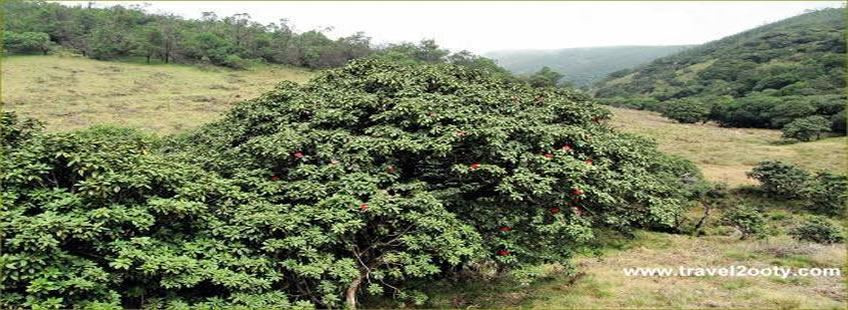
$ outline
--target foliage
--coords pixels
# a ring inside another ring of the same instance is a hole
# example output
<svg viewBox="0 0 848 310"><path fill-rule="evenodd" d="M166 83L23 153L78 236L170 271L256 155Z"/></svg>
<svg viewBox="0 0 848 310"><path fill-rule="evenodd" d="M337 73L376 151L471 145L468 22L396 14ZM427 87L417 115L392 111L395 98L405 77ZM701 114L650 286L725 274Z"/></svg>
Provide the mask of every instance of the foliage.
<svg viewBox="0 0 848 310"><path fill-rule="evenodd" d="M681 123L695 123L699 122L706 123L711 110L710 106L706 103L700 100L692 98L685 99L675 100L668 103L662 113L663 116Z"/></svg>
<svg viewBox="0 0 848 310"><path fill-rule="evenodd" d="M657 59L626 74L626 78L622 75L611 76L595 85L594 95L603 98L626 97L647 97L662 101L665 106L687 103L674 99L687 98L709 102L716 98L722 98L713 103L709 118L724 126L780 129L794 120L816 115L830 119L829 127L836 133L844 134L844 117L836 116L844 114L845 62L845 15L841 8L818 10L759 27Z"/></svg>
<svg viewBox="0 0 848 310"><path fill-rule="evenodd" d="M767 193L776 197L780 197L789 199L802 197L804 188L811 182L812 177L807 171L789 164L778 161L764 161L757 164L751 171L747 173L748 177L758 180L761 184L761 188Z"/></svg>
<svg viewBox="0 0 848 310"><path fill-rule="evenodd" d="M151 138L131 130L103 127L67 134L33 133L25 122L16 122L11 114L3 113L3 132L30 132L26 135L5 136L3 142L4 151L2 204L0 225L3 253L0 257L0 280L4 293L0 301L2 307L19 306L35 308L105 307L114 308L161 304L173 307L185 303L215 305L291 307L288 297L274 292L273 284L280 276L275 270L275 260L235 232L252 228L239 223L236 210L249 200L233 184L213 174L153 152Z"/></svg>
<svg viewBox="0 0 848 310"><path fill-rule="evenodd" d="M33 52L40 52L46 55L50 50L52 45L48 33L38 32L24 32L20 33L9 31L3 31L3 49L12 52L22 53Z"/></svg>
<svg viewBox="0 0 848 310"><path fill-rule="evenodd" d="M831 122L827 119L821 116L815 115L816 116L811 116L794 120L783 127L782 132L784 138L790 139L794 139L802 141L809 141L820 138L821 133L829 131Z"/></svg>
<svg viewBox="0 0 848 310"><path fill-rule="evenodd" d="M802 194L810 203L809 207L810 209L823 214L838 216L845 216L846 202L848 202L848 178L844 175L839 175L826 172L820 172L815 177L803 190Z"/></svg>
<svg viewBox="0 0 848 310"><path fill-rule="evenodd" d="M761 211L756 208L744 205L739 205L725 210L721 219L722 223L732 226L741 232L741 237L739 238L743 240L751 237L760 238L764 237L767 232L767 225Z"/></svg>
<svg viewBox="0 0 848 310"><path fill-rule="evenodd" d="M666 105L651 97L613 97L609 98L596 98L600 104L608 105L616 107L640 110L644 110L658 112L662 112Z"/></svg>
<svg viewBox="0 0 848 310"><path fill-rule="evenodd" d="M831 221L824 217L818 216L811 216L798 226L794 228L789 232L796 240L807 241L826 244L839 243L844 240L844 234L842 228L832 223Z"/></svg>
<svg viewBox="0 0 848 310"><path fill-rule="evenodd" d="M320 206L328 226L316 226L313 232L302 229L304 244L278 250L300 268L291 268L292 277L311 291L327 286L356 293L363 280L392 293L406 278L437 277L460 263L480 260L515 267L544 262L565 262L575 247L592 238L592 228L599 225L625 229L632 226L672 226L683 205L685 179L697 179L699 175L679 175L649 141L613 132L601 122L609 113L591 104L585 96L565 90L535 89L489 77L487 73L458 66L436 65L406 65L372 60L358 61L343 68L327 72L304 87L285 82L270 93L236 107L225 119L177 142L173 149L187 149L191 159L223 175L258 180L242 184L248 191L265 193L270 203L287 209ZM326 269L332 263L353 258L352 273L340 278ZM431 212L433 219L420 219L438 231L414 230L416 220ZM330 305L339 301L332 294L320 297L319 304ZM273 177L280 181L267 184L259 180ZM332 242L313 240L328 235ZM311 251L294 251L308 244ZM434 237L438 232L456 237ZM420 243L419 238L439 243Z"/></svg>
<svg viewBox="0 0 848 310"><path fill-rule="evenodd" d="M558 72L554 71L549 67L545 66L537 72L527 77L527 80L530 85L537 88L544 87L556 87L558 83L564 76L564 75Z"/></svg>
<svg viewBox="0 0 848 310"><path fill-rule="evenodd" d="M593 238L594 228L672 227L686 205L687 191L701 176L691 163L663 155L647 140L616 132L603 124L609 113L578 93L561 89L538 89L492 77L489 73L457 65L399 65L368 59L326 72L303 87L286 81L262 97L239 104L223 119L189 135L162 141L131 130L107 127L62 134L39 133L36 127L4 113L3 201L1 218L3 306L48 307L218 307L233 306L277 308L355 306L361 294L390 295L420 303L424 295L403 288L406 280L439 278L473 263L493 264L502 268L518 268L548 262L565 263L577 247Z"/></svg>
<svg viewBox="0 0 848 310"><path fill-rule="evenodd" d="M164 63L206 63L239 69L244 68L250 61L289 65L317 69L343 66L349 60L372 56L404 61L435 63L449 62L476 67L486 67L506 76L511 75L490 60L467 52L451 53L437 45L434 40L422 40L418 45L409 43L393 44L383 47L372 46L371 38L361 32L333 40L325 34L332 29L319 29L296 33L288 21L282 18L278 23L260 24L244 13L221 17L206 11L200 20L185 19L172 14L154 14L145 12L139 5L116 5L104 8L73 6L43 1L10 0L2 3L5 14L16 17L2 20L5 31L4 47L11 52L24 52L39 51L46 54L52 45L56 44L95 59L108 60L130 57L144 57L148 63L156 59Z"/></svg>

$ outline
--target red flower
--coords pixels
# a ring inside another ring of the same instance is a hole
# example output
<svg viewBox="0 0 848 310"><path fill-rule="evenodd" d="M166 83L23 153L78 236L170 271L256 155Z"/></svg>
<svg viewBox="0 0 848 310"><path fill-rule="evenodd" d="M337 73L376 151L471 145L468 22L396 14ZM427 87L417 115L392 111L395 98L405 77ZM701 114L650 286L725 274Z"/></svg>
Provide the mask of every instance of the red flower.
<svg viewBox="0 0 848 310"><path fill-rule="evenodd" d="M501 249L498 253L499 256L503 256L510 255L511 253L510 251L502 250Z"/></svg>
<svg viewBox="0 0 848 310"><path fill-rule="evenodd" d="M587 159L585 162L586 164L591 165L593 164L593 160L591 159Z"/></svg>
<svg viewBox="0 0 848 310"><path fill-rule="evenodd" d="M553 156L554 155L550 153L546 153L544 156L547 158L552 158Z"/></svg>
<svg viewBox="0 0 848 310"><path fill-rule="evenodd" d="M361 204L360 207L361 210L366 210L368 209L368 205L366 204Z"/></svg>
<svg viewBox="0 0 848 310"><path fill-rule="evenodd" d="M271 180L273 181L277 181L281 179L277 176L271 176Z"/></svg>
<svg viewBox="0 0 848 310"><path fill-rule="evenodd" d="M564 145L562 148L562 150L567 152L568 151L572 148L568 145Z"/></svg>
<svg viewBox="0 0 848 310"><path fill-rule="evenodd" d="M575 188L573 189L572 190L572 194L577 195L579 196L584 194L584 192L582 190Z"/></svg>
<svg viewBox="0 0 848 310"><path fill-rule="evenodd" d="M512 231L512 228L510 227L501 227L499 230L502 232L507 232Z"/></svg>
<svg viewBox="0 0 848 310"><path fill-rule="evenodd" d="M560 212L560 209L558 208L551 208L550 211L552 214L556 214Z"/></svg>
<svg viewBox="0 0 848 310"><path fill-rule="evenodd" d="M294 157L299 159L303 157L303 154L301 152L297 152L293 154Z"/></svg>
<svg viewBox="0 0 848 310"><path fill-rule="evenodd" d="M480 168L481 165L478 163L474 163L469 166L473 169L477 169Z"/></svg>
<svg viewBox="0 0 848 310"><path fill-rule="evenodd" d="M395 173L395 169L392 167L388 167L387 169L386 167L386 172L391 174Z"/></svg>

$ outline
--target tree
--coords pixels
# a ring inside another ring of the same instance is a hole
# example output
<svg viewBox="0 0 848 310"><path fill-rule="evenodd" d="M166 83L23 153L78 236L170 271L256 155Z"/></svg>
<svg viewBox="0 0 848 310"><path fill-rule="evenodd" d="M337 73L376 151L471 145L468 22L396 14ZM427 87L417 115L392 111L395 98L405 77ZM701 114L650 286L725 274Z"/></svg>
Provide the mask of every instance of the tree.
<svg viewBox="0 0 848 310"><path fill-rule="evenodd" d="M530 85L537 88L546 87L556 87L558 82L565 76L559 72L553 71L550 67L545 66L537 72L527 78Z"/></svg>
<svg viewBox="0 0 848 310"><path fill-rule="evenodd" d="M676 161L668 161L648 141L615 132L596 121L609 115L586 99L561 89L539 89L504 82L484 72L457 65L404 65L371 59L355 61L340 69L328 70L305 86L285 82L266 95L238 106L222 120L184 139L179 147L193 163L237 179L244 190L264 197L263 201L241 211L253 232L237 237L263 246L264 252L283 261L281 273L290 293L310 297L317 305L357 307L359 295L392 292L404 297L414 295L400 285L407 279L445 277L449 270L473 262L490 262L505 270L545 262L566 262L576 247L593 238L592 227L674 227L686 199L683 191L698 174ZM225 145L227 152L215 152Z"/></svg>
<svg viewBox="0 0 848 310"><path fill-rule="evenodd" d="M711 105L706 102L699 99L691 98L675 100L666 103L665 108L661 115L679 122L688 124L700 122L705 123L709 121L709 116L711 112Z"/></svg>
<svg viewBox="0 0 848 310"><path fill-rule="evenodd" d="M822 133L830 131L831 121L830 121L822 116L816 115L798 119L797 119L784 126L782 130L784 139L794 139L805 142L817 139L819 139Z"/></svg>

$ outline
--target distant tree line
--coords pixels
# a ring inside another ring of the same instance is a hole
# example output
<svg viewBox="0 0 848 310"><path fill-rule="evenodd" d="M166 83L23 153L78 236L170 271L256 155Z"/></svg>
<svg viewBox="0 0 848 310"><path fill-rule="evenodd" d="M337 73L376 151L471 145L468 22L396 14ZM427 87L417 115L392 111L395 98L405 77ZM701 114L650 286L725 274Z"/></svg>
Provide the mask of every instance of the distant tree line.
<svg viewBox="0 0 848 310"><path fill-rule="evenodd" d="M262 24L252 20L248 13L221 17L212 12L205 12L201 19L186 19L173 14L153 14L145 12L141 6L113 6L105 8L95 8L88 6L69 6L41 1L10 0L3 2L4 51L10 53L38 53L45 54L54 49L65 49L93 59L110 60L141 56L146 62L208 64L242 69L251 61L265 63L290 65L316 69L338 67L350 60L365 57L377 57L403 62L446 63L460 64L488 71L507 78L512 76L492 60L464 51L453 53L439 47L434 40L424 40L418 43L404 43L375 46L363 32L332 40L324 33L330 29L295 32L288 21L283 19L276 23Z"/></svg>

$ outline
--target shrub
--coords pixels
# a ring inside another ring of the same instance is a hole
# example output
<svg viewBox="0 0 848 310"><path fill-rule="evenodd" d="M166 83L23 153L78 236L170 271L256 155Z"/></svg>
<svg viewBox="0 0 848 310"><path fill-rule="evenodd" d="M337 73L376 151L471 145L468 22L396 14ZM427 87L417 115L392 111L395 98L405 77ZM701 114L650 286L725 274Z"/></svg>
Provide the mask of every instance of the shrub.
<svg viewBox="0 0 848 310"><path fill-rule="evenodd" d="M820 138L821 133L828 132L831 128L832 122L822 116L815 115L798 119L797 119L785 125L782 129L783 137L787 139L795 139L801 141L809 141Z"/></svg>
<svg viewBox="0 0 848 310"><path fill-rule="evenodd" d="M812 181L811 175L806 171L795 166L778 161L765 161L757 164L751 171L747 172L748 177L758 180L761 184L761 188L767 193L774 196L789 199L799 198L803 196L804 190L808 184Z"/></svg>
<svg viewBox="0 0 848 310"><path fill-rule="evenodd" d="M767 228L765 219L762 215L761 211L755 208L743 205L738 205L738 206L726 209L722 217L722 223L733 227L740 231L741 235L740 239L743 240L750 237L761 238L765 236L767 232Z"/></svg>
<svg viewBox="0 0 848 310"><path fill-rule="evenodd" d="M375 271L383 281L396 287L403 278L424 276L435 277L449 266L472 260L492 261L505 268L566 261L576 247L592 238L594 226L609 226L621 229L634 226L674 226L685 196L683 179L698 177L675 173L650 141L630 135L616 133L602 123L609 113L594 104L584 95L563 89L537 88L505 82L459 66L439 65L404 65L369 60L355 61L341 69L328 71L305 86L285 82L268 94L235 107L221 122L211 124L184 141L194 160L225 175L279 177L281 184L275 186L268 199L275 205L334 206L368 204L369 212L348 215L363 222L329 234L334 243L317 243L312 247L327 256L321 263L350 258L350 242L362 242L360 249L370 248L371 253L358 266L358 275L352 279L335 277L309 256L288 250L280 252L295 264L314 266L316 273L300 280L314 290L324 282L357 291L357 279L372 279ZM408 254L396 244L382 246L399 228L377 228L410 210L412 204L390 208L385 205L388 198L405 199L414 194L433 198L439 212L446 212L474 229L463 239L481 249L463 253L457 249L434 249L425 260L398 261L398 267L415 262L433 274L406 274L376 263L387 253ZM456 259L437 264L422 263L450 255ZM246 183L250 191L266 190Z"/></svg>
<svg viewBox="0 0 848 310"><path fill-rule="evenodd" d="M245 69L247 65L247 62L243 59L237 55L233 54L226 56L222 64L224 66L236 69Z"/></svg>
<svg viewBox="0 0 848 310"><path fill-rule="evenodd" d="M789 233L795 239L803 241L808 241L825 244L838 243L844 241L844 234L841 228L824 217L817 216L813 216L808 218L805 222L791 230Z"/></svg>
<svg viewBox="0 0 848 310"><path fill-rule="evenodd" d="M848 178L844 175L840 175L824 172L819 172L816 176L803 190L802 195L810 201L810 209L828 215L844 215L846 202L848 199Z"/></svg>
<svg viewBox="0 0 848 310"><path fill-rule="evenodd" d="M15 149L7 149L2 168L2 207L0 211L0 228L3 252L0 256L0 279L3 289L0 307L79 307L138 308L159 303L172 306L188 302L195 304L213 303L219 306L260 305L271 307L290 307L288 296L273 292L270 288L279 276L275 271L276 260L239 236L249 236L250 226L242 224L237 210L251 200L227 181L191 165L151 152L152 139L133 130L100 127L80 132L63 134L34 133Z"/></svg>
<svg viewBox="0 0 848 310"><path fill-rule="evenodd" d="M666 107L662 113L663 116L672 119L681 123L695 123L699 122L706 123L711 110L710 105L700 100L694 99L682 99L680 100L675 100L667 103Z"/></svg>
<svg viewBox="0 0 848 310"><path fill-rule="evenodd" d="M99 303L134 308L187 306L288 308L298 306L355 307L361 293L405 296L420 304L423 295L404 289L404 282L422 278L435 279L478 262L519 270L538 263L557 262L565 265L576 248L592 239L594 228L672 227L686 204L687 187L700 177L687 164L665 158L649 140L615 132L603 123L610 113L591 103L585 95L562 89L538 89L497 79L480 71L449 65L397 65L369 59L353 62L341 69L328 70L305 86L286 82L258 98L237 105L221 120L156 148L161 142L129 130L101 129L65 134L37 134L9 153L3 176L2 261L3 305L78 307Z"/></svg>

